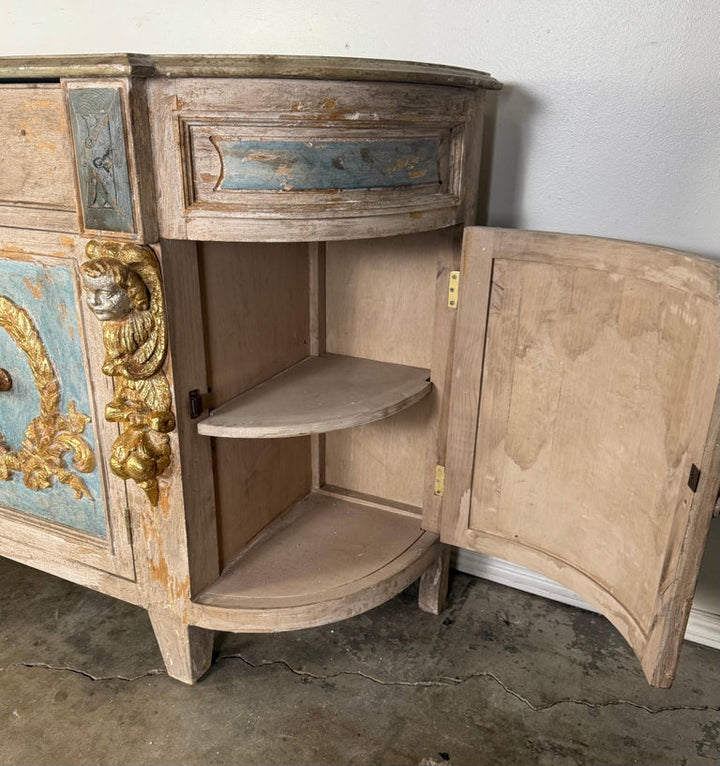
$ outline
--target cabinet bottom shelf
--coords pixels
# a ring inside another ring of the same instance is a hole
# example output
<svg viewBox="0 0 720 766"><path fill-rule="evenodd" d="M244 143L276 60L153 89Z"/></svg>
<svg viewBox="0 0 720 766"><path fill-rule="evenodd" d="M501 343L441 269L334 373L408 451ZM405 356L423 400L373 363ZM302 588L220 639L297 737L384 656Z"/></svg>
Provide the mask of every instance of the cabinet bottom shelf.
<svg viewBox="0 0 720 766"><path fill-rule="evenodd" d="M419 577L432 563L438 551L437 535L422 531L419 517L367 505L345 498L319 492L308 495L258 536L239 557L226 568L217 581L196 597L192 602L191 622L201 627L232 632L272 632L305 628L330 623L362 613L390 599Z"/></svg>

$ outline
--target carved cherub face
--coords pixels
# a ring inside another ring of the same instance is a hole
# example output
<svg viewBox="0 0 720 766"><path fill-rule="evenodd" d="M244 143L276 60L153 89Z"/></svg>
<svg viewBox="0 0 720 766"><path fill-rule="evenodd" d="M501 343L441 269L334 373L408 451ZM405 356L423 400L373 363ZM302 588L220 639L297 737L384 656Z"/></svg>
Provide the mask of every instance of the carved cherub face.
<svg viewBox="0 0 720 766"><path fill-rule="evenodd" d="M84 272L82 275L83 285L86 295L87 304L100 321L118 320L128 315L133 307L127 292L115 280L111 274L101 274L93 277Z"/></svg>

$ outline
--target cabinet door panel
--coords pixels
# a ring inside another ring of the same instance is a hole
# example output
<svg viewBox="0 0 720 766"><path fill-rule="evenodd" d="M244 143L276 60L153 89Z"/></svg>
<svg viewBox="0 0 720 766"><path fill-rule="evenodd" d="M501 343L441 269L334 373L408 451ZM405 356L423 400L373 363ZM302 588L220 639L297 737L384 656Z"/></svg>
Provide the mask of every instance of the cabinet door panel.
<svg viewBox="0 0 720 766"><path fill-rule="evenodd" d="M720 318L717 267L704 259L655 247L588 237L470 228L465 238L451 405L442 535L445 542L495 555L538 571L573 589L596 606L616 625L637 652L650 683L667 687L672 680L718 485L714 444L717 430L716 395L720 373Z"/></svg>
<svg viewBox="0 0 720 766"><path fill-rule="evenodd" d="M102 455L117 429L105 422L93 396L95 385L107 386L99 369L103 355L90 352L91 345L100 345L86 334L95 332L94 324L84 322L86 310L78 288L75 249L50 254L48 246L3 249L0 241L0 366L9 373L10 389L0 393L0 532L3 553L24 560L39 560L49 557L57 561L76 562L125 576L132 575L132 559L125 517L126 498L123 483L107 474Z"/></svg>

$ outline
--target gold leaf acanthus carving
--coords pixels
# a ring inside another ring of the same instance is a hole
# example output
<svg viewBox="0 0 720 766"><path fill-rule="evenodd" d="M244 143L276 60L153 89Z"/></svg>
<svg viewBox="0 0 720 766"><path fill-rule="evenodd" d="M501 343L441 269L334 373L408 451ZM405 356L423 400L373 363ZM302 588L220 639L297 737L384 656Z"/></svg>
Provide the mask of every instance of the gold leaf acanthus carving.
<svg viewBox="0 0 720 766"><path fill-rule="evenodd" d="M56 480L71 487L77 498L90 497L90 493L85 483L77 473L89 473L96 467L93 451L82 435L90 418L77 410L74 402L69 403L67 413L61 413L60 385L39 332L27 311L5 296L0 296L0 324L27 358L35 384L40 396L40 414L29 423L20 450L12 451L0 437L0 479L9 480L16 473L22 473L24 484L34 491L50 488ZM73 453L72 465L75 473L68 468L65 455L69 452Z"/></svg>
<svg viewBox="0 0 720 766"><path fill-rule="evenodd" d="M124 480L133 480L145 491L152 505L157 505L159 498L158 478L169 465L171 457L170 442L167 434L175 428L170 387L162 368L167 354L167 334L160 267L155 254L149 247L103 241L90 241L86 248L87 259L81 269L88 304L102 324L105 354L102 370L115 381L114 397L105 407L106 420L121 424L122 432L113 445L110 463L112 471Z"/></svg>

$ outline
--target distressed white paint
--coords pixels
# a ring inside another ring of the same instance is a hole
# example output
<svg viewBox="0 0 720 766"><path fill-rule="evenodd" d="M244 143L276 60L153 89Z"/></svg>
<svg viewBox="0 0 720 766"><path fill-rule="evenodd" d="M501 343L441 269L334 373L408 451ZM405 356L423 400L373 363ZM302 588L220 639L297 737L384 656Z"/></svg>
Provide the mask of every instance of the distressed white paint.
<svg viewBox="0 0 720 766"><path fill-rule="evenodd" d="M3 0L0 30L0 55L115 51L337 55L417 60L487 70L507 84L496 101L498 114L488 220L490 224L616 237L662 244L720 257L720 72L718 61L720 6L716 0L434 0L356 0L171 0L126 0L121 4L98 4L95 0L37 1ZM720 616L720 522L715 521L701 574L695 607Z"/></svg>

